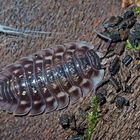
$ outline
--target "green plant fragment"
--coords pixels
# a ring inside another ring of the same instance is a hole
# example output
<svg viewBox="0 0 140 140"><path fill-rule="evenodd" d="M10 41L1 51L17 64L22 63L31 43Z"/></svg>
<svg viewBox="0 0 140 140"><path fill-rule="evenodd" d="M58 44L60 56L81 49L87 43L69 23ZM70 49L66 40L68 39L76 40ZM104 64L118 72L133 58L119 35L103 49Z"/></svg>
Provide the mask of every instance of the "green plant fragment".
<svg viewBox="0 0 140 140"><path fill-rule="evenodd" d="M92 108L91 112L88 113L87 117L88 125L87 136L88 140L92 139L91 138L91 136L96 127L98 121L99 115L100 117L99 108L99 103L96 97L96 96L92 98L91 107Z"/></svg>

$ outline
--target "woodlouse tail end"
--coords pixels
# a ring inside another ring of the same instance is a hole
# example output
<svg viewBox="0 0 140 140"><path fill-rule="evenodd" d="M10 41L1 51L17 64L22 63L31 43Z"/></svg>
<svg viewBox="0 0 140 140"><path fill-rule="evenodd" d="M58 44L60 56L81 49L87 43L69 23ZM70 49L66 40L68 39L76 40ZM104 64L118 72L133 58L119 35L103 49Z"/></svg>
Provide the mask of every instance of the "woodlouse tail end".
<svg viewBox="0 0 140 140"><path fill-rule="evenodd" d="M98 71L97 72L92 80L93 81L93 85L94 89L93 88L94 93L93 91L94 94L96 89L103 79L105 74L105 70L103 69L102 69Z"/></svg>

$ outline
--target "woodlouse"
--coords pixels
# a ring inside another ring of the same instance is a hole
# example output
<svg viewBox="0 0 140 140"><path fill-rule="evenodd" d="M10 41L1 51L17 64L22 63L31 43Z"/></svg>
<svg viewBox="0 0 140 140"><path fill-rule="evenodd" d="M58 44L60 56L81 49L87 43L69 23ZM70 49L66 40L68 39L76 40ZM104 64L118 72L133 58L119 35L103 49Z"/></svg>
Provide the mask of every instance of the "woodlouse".
<svg viewBox="0 0 140 140"><path fill-rule="evenodd" d="M65 108L70 102L75 103L80 97L85 96L91 91L95 89L99 83L103 78L105 70L101 69L100 59L98 55L93 46L86 42L82 42L67 43L63 45L59 45L55 47L45 49L32 55L28 57L23 58L16 62L4 68L0 73L0 107L1 109L18 116L21 116L29 114L32 115L38 115L44 112L48 113L57 110Z"/></svg>

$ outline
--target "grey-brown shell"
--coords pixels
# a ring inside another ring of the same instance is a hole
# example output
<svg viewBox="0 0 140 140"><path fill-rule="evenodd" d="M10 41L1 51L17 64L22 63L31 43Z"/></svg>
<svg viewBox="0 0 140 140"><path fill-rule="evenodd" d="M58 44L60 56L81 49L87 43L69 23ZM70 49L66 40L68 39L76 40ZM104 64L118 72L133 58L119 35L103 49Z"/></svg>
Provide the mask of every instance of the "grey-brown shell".
<svg viewBox="0 0 140 140"><path fill-rule="evenodd" d="M48 48L34 54L28 57L23 58L16 62L4 68L0 73L0 109L4 110L15 115L21 116L29 114L32 115L38 115L45 112L48 113L57 110L65 108L70 102L75 103L80 97L85 96L89 93L96 88L97 84L102 80L104 74L104 70L101 69L100 59L93 47L93 46L85 42L77 42L73 43L68 43L63 45L59 45L52 48Z"/></svg>

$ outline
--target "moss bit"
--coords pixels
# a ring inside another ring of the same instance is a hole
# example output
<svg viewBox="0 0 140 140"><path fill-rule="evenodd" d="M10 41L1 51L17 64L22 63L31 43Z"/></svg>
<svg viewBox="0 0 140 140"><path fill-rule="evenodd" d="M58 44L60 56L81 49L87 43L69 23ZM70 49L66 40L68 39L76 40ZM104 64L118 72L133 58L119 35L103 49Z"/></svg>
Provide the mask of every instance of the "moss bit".
<svg viewBox="0 0 140 140"><path fill-rule="evenodd" d="M88 140L90 140L93 132L95 129L98 121L99 115L100 117L99 108L99 101L98 101L96 96L95 95L92 99L91 106L91 112L88 113L87 117L88 125L87 136Z"/></svg>
<svg viewBox="0 0 140 140"><path fill-rule="evenodd" d="M136 7L135 9L135 13L139 15L140 15L140 7Z"/></svg>
<svg viewBox="0 0 140 140"><path fill-rule="evenodd" d="M140 51L140 43L137 47L135 46L133 47L130 42L131 41L127 40L126 43L125 47L130 50L135 51Z"/></svg>

